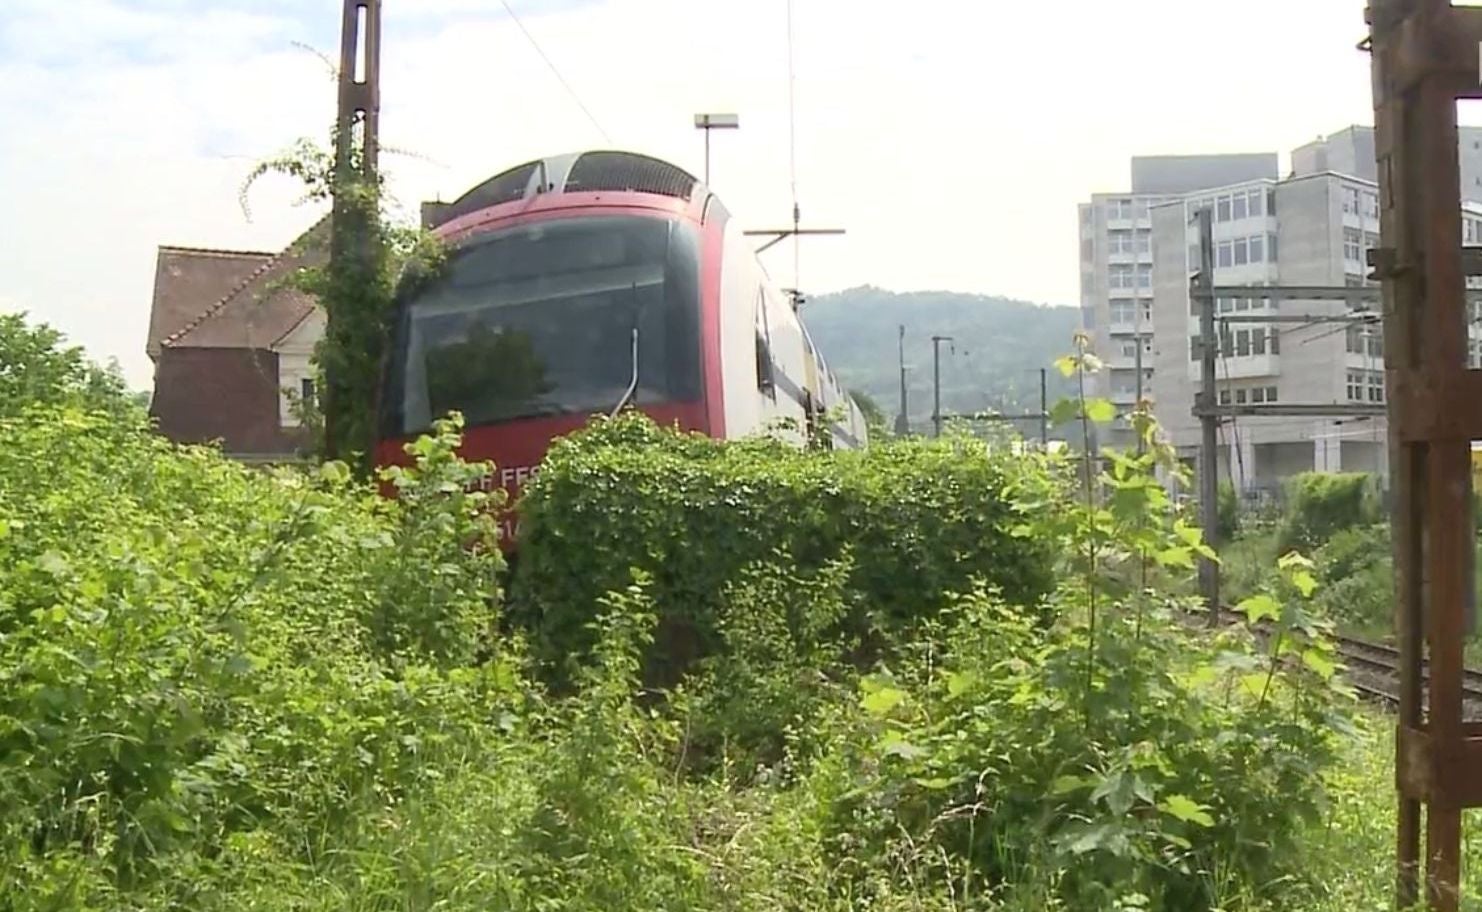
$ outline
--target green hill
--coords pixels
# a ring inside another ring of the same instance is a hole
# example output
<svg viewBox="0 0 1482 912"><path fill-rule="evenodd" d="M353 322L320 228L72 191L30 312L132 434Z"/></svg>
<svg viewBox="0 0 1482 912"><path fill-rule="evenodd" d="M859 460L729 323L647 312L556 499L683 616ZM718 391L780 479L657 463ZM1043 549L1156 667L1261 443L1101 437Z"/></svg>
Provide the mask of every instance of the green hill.
<svg viewBox="0 0 1482 912"><path fill-rule="evenodd" d="M942 409L945 415L990 410L1006 413L1027 413L1039 409L1039 368L1050 368L1053 360L1071 349L1073 332L1079 327L1079 312L1075 307L1042 305L999 297L935 291L899 293L866 286L811 298L802 312L810 333L842 383L873 398L892 421L899 410L898 326L905 325L908 409L914 429L929 428L932 405L932 335L953 336L956 354L944 343L941 347ZM1051 368L1049 372L1049 402L1071 392L1070 384ZM1025 431L1038 430L1033 422L1022 425Z"/></svg>

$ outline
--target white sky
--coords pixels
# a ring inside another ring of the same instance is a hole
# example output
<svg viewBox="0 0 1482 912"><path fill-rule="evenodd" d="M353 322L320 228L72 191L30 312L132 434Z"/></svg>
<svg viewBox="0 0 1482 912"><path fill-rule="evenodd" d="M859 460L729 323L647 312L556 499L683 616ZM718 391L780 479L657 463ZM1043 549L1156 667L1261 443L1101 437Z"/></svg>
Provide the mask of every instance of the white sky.
<svg viewBox="0 0 1482 912"><path fill-rule="evenodd" d="M801 286L814 293L868 283L898 290L951 289L1073 305L1078 298L1075 204L1093 192L1126 189L1131 154L1281 151L1347 125L1372 121L1362 0L912 0L793 0L797 83L797 178L805 224L846 227L848 235L804 242ZM152 382L144 347L157 244L276 249L313 221L286 180L254 190L251 222L237 205L238 188L253 163L300 138L327 139L335 92L323 62L295 42L335 55L340 0L0 0L0 310L24 310L64 331L102 360L116 355L136 388ZM517 12L612 139L609 144L578 108L496 0L385 0L382 142L409 153L384 161L392 191L412 212L423 198L452 199L483 178L540 154L614 146L656 155L701 173L703 138L691 125L696 111L739 112L741 130L713 134L713 184L747 226L786 224L790 213L785 0L510 0ZM792 254L783 245L767 255L774 276L792 282Z"/></svg>

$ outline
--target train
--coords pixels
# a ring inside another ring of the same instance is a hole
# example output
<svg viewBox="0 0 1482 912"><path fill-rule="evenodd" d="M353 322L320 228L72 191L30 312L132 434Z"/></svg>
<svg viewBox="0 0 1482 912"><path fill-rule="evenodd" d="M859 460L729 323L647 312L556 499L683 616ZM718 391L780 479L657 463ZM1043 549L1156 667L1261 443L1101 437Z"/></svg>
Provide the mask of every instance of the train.
<svg viewBox="0 0 1482 912"><path fill-rule="evenodd" d="M584 426L594 416L634 408L662 424L729 440L772 428L800 445L812 438L842 449L867 445L865 419L809 336L790 293L777 287L737 222L708 186L675 164L630 151L594 150L536 159L498 173L449 203L424 204L423 225L445 244L446 261L428 276L405 277L396 295L387 361L383 367L376 458L380 464L406 464L404 445L453 409L466 418L462 456L496 464L491 486L503 488L515 504L522 486L534 475L552 441ZM507 548L518 539L517 512L500 520Z"/></svg>

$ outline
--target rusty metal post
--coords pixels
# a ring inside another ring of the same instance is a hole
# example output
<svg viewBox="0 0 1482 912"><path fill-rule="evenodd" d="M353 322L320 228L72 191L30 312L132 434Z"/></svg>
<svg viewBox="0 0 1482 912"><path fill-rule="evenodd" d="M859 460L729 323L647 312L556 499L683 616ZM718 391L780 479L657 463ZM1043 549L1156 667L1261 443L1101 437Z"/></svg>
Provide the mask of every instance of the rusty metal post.
<svg viewBox="0 0 1482 912"><path fill-rule="evenodd" d="M1467 370L1467 313L1461 244L1456 99L1482 97L1479 50L1482 46L1482 8L1451 7L1447 0L1371 0L1366 16L1370 24L1382 240L1373 265L1383 282L1397 602L1396 623L1402 665L1396 760L1399 799L1397 833L1397 902L1404 909L1420 899L1420 832L1424 817L1425 847L1424 898L1431 909L1453 912L1459 908L1462 808L1482 805L1482 729L1462 721L1463 645L1473 591L1470 440L1482 437L1482 374Z"/></svg>

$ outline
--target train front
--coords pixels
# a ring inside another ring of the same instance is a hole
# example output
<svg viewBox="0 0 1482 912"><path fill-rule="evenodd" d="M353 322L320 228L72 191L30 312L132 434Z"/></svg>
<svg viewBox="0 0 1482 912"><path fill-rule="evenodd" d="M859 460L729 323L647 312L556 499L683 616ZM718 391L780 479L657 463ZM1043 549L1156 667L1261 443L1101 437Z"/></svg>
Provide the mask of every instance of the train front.
<svg viewBox="0 0 1482 912"><path fill-rule="evenodd" d="M511 504L538 467L552 440L628 403L665 424L707 431L702 320L702 230L693 178L668 163L624 153L589 153L529 164L492 178L431 220L448 246L446 262L433 274L405 282L397 302L390 358L383 378L379 463L407 464L404 445L454 409L465 416L464 458L495 462L494 484L509 491ZM505 543L515 539L514 513L502 518Z"/></svg>

